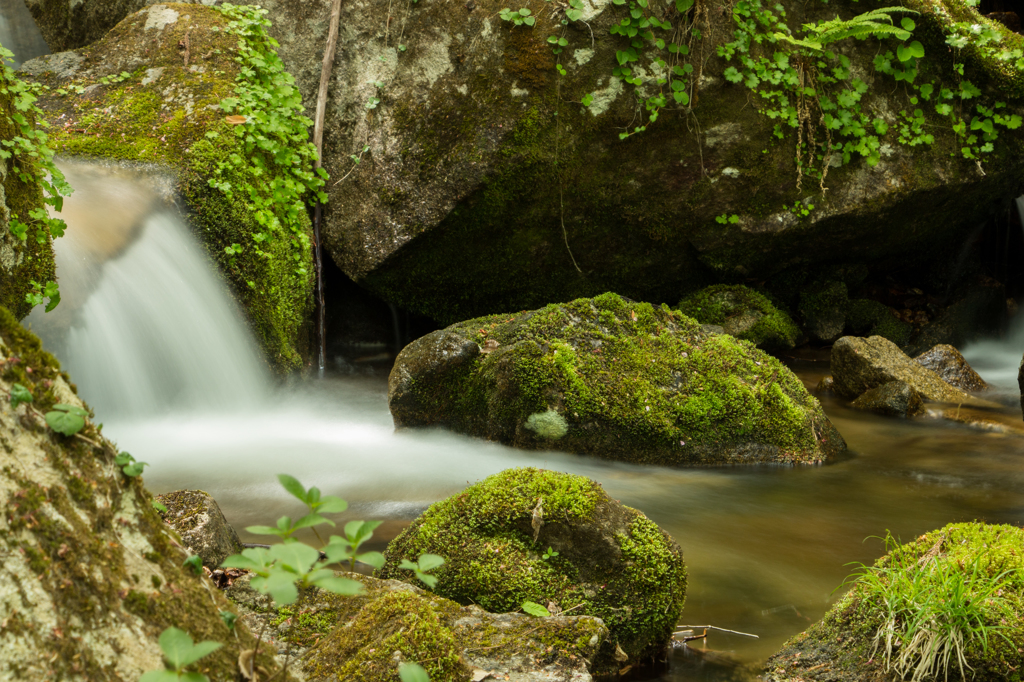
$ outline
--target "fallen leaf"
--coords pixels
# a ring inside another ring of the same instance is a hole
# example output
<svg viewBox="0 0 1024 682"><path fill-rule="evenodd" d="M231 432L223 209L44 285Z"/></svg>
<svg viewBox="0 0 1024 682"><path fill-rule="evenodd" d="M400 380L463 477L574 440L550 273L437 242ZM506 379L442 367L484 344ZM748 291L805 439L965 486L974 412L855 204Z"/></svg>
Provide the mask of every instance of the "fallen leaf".
<svg viewBox="0 0 1024 682"><path fill-rule="evenodd" d="M238 125L243 124L247 122L247 117L242 115L233 115L225 117L226 122L232 125Z"/></svg>
<svg viewBox="0 0 1024 682"><path fill-rule="evenodd" d="M471 679L471 682L480 682L489 678L492 677L492 672L481 669L474 669Z"/></svg>

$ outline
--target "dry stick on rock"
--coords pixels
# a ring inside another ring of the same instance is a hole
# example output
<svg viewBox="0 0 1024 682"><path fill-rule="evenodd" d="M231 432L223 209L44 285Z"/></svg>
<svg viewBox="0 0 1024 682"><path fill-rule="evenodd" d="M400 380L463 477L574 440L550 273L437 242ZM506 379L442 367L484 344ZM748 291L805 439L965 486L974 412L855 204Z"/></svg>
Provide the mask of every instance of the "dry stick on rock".
<svg viewBox="0 0 1024 682"><path fill-rule="evenodd" d="M336 52L340 18L341 0L333 0L328 39L324 54L314 125L314 144L317 155L315 166L318 170L322 165L323 132L329 84ZM317 200L314 221L314 252L316 279L317 336L318 346L318 369L321 377L325 369L326 357L326 342L324 330L325 322L325 308L322 261L321 224L323 212L323 203Z"/></svg>

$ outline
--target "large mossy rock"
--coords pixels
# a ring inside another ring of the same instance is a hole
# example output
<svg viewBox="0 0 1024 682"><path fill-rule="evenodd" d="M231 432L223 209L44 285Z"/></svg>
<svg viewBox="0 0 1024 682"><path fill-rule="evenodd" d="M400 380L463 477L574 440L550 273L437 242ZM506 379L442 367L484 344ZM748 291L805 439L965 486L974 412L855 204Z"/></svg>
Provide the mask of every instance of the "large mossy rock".
<svg viewBox="0 0 1024 682"><path fill-rule="evenodd" d="M944 381L938 374L911 359L889 340L880 336L873 336L865 339L857 337L843 337L834 344L831 353L831 367L835 390L839 395L849 399L856 398L866 391L893 381L905 382L926 399L939 402L964 403L971 402L971 397L966 393Z"/></svg>
<svg viewBox="0 0 1024 682"><path fill-rule="evenodd" d="M350 277L392 303L448 323L498 310L521 310L613 289L640 300L669 301L723 277L768 277L789 269L857 260L879 271L919 267L947 277L965 235L1018 191L1020 132L999 127L992 151L968 160L950 118L935 111L936 98L914 105L916 93L875 69L874 61L902 45L898 40L847 40L827 46L838 55L823 64L820 93L846 108L826 113L811 101L800 134L805 141L812 126L818 144L796 167L797 122L778 124L799 99L792 71L781 80L739 74L740 60L720 57L742 23L758 26L748 59L793 65L823 59L818 54L798 56L792 44L773 37L782 21L799 37L804 23L854 17L868 8L851 0L828 3L703 3L681 17L670 3L645 10L671 27L653 37L670 42L674 31L694 36L685 55L646 44L632 62L630 41L608 31L639 9L600 0L583 0L578 21L567 21L564 9L534 9L532 27L501 20L499 0L475 0L456 11L446 2L391 3L343 4L325 128L324 161L333 178L326 212L324 243L334 260ZM329 25L329 1L265 0L284 62L296 79L308 109L314 108ZM915 84L961 92L946 40L953 21L990 28L1010 51L1023 40L959 0L911 0L924 55ZM974 101L990 108L1003 101L1012 116L1021 99L1018 67L978 51L973 30L966 30L964 78L982 91L961 114L970 127ZM65 6L120 6L124 0L31 0L31 5L55 5L52 22L37 12L51 45L72 44L66 18ZM645 97L663 90L668 102L655 123L637 100L637 88L612 75L622 58ZM676 106L658 59L693 71L675 81L690 101ZM821 168L816 155L832 166L822 184L807 167ZM759 24L754 13L761 6L775 15ZM768 101L781 87L787 105ZM566 41L556 56L547 38ZM844 144L871 154L872 165ZM643 124L646 131L619 139ZM830 131L817 123L828 114Z"/></svg>
<svg viewBox="0 0 1024 682"><path fill-rule="evenodd" d="M412 574L398 566L403 559L416 560L423 552L444 556L445 564L434 573L438 579L434 592L462 604L476 604L491 612L517 611L527 601L600 618L611 634L595 662L599 672L608 672L661 655L668 644L685 598L686 574L682 553L674 540L641 513L610 498L598 483L581 476L528 468L506 470L430 507L387 547L381 577L409 579ZM544 557L549 547L558 554Z"/></svg>
<svg viewBox="0 0 1024 682"><path fill-rule="evenodd" d="M467 607L398 580L382 580L353 573L338 574L363 583L364 591L356 596L341 596L315 588L304 590L295 604L278 608L269 597L250 588L248 577L239 578L227 591L227 596L237 603L252 631L266 628L267 637L287 647L309 682L395 682L400 662L420 662L434 681L467 682L472 679L512 679L524 682L591 682L590 667L609 634L601 619L577 614L539 618L519 613L490 614L474 604Z"/></svg>
<svg viewBox="0 0 1024 682"><path fill-rule="evenodd" d="M0 159L0 307L5 307L19 319L24 318L33 306L26 302L26 295L32 291L31 281L42 283L56 279L51 238L47 230L30 229L25 240L18 239L10 230L12 219L28 225L38 222L29 215L31 211L44 208L42 187L34 178L39 171L38 161L23 153ZM13 115L28 116L30 124L34 123L31 112L25 112L15 107L13 90L15 82L8 66L0 65L0 140L7 142L23 136L12 120ZM42 235L42 240L37 239L37 233Z"/></svg>
<svg viewBox="0 0 1024 682"><path fill-rule="evenodd" d="M681 312L703 324L721 325L725 333L748 341L765 350L788 350L795 346L801 335L800 330L786 312L778 308L765 296L743 285L712 285L684 299L677 306Z"/></svg>
<svg viewBox="0 0 1024 682"><path fill-rule="evenodd" d="M970 626L988 628L987 646L961 628L966 678L991 682L1019 681L1024 657L1019 647L1024 638L1024 559L1021 552L1024 530L1016 526L966 523L948 525L892 550L876 562L874 567L884 584L905 586L888 592L890 602L901 606L895 621L890 620L883 596L861 579L830 610L822 620L787 642L767 663L765 679L769 682L872 682L912 678L909 670L904 677L887 669L885 653L886 625L892 624L895 646L889 660L894 661L908 649L908 623L919 624L922 644L929 643L928 630L947 638L952 634L949 625L955 621L943 616L943 609L929 610L945 601L949 612L978 613ZM950 660L933 675L921 677L928 680L963 680L952 650ZM986 594L987 588L1001 581L1003 587ZM911 670L921 657L910 655ZM882 638L879 648L875 646L876 638ZM938 647L942 639L931 640Z"/></svg>
<svg viewBox="0 0 1024 682"><path fill-rule="evenodd" d="M632 302L612 293L516 315L496 315L460 323L413 341L397 358L389 382L389 404L397 427L444 425L454 430L526 448L552 448L633 462L696 466L729 464L821 462L846 449L844 441L799 380L777 360L747 343L724 334L708 334L693 320L670 308Z"/></svg>
<svg viewBox="0 0 1024 682"><path fill-rule="evenodd" d="M217 613L232 607L205 579L187 572L181 565L186 556L173 532L159 518L141 478L126 478L114 461L117 450L91 422L74 438L53 433L42 417L56 402L84 407L56 360L42 349L38 340L19 326L11 313L0 307L0 469L0 544L4 558L0 571L0 679L33 682L57 679L114 682L138 679L144 671L163 669L158 637L165 628L175 625L197 640L214 640L225 645L200 664L215 679L235 679L238 656L256 641L245 627L231 633ZM33 401L12 407L8 397L17 383L32 393ZM276 667L265 653L258 661L272 671Z"/></svg>
<svg viewBox="0 0 1024 682"><path fill-rule="evenodd" d="M272 162L272 153L246 153L242 133L254 120L232 126L220 104L226 98L235 98L241 48L265 53L258 29L248 26L244 38L229 31L230 19L217 10L199 5L151 5L123 20L101 40L77 51L56 54L25 62L21 73L51 88L37 102L51 123L51 144L60 154L130 163L162 164L173 176L193 231L223 272L273 367L283 371L300 367L308 350L308 321L312 308L312 256L309 247L311 225L302 204L286 211L272 201L279 185L295 181ZM280 85L269 96L267 116L279 123L287 116L288 86ZM305 133L300 140L281 141L286 146L305 143ZM250 74L255 89L267 84Z"/></svg>

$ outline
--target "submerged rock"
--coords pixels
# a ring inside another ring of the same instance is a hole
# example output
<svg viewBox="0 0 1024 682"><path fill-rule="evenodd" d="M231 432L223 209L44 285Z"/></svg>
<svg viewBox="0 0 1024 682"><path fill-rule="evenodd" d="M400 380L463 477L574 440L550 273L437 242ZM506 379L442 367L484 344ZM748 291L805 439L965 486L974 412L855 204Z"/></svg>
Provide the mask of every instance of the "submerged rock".
<svg viewBox="0 0 1024 682"><path fill-rule="evenodd" d="M946 344L940 344L917 356L913 359L924 367L934 372L947 383L964 391L972 392L986 390L990 387L967 362L959 351L953 346Z"/></svg>
<svg viewBox="0 0 1024 682"><path fill-rule="evenodd" d="M195 640L214 640L224 645L200 663L213 679L236 679L238 656L256 640L244 626L231 633L217 612L233 608L208 582L181 567L186 556L174 532L160 520L140 477L128 478L114 461L117 451L90 420L73 438L55 433L41 416L59 402L88 410L57 363L6 309L0 308L0 463L0 543L4 558L0 568L0 679L33 682L56 679L113 682L138 679L146 671L164 669L158 637L169 625L182 629ZM14 387L21 386L33 397L30 402L7 400L12 394L25 395ZM259 663L274 669L269 656L261 653Z"/></svg>
<svg viewBox="0 0 1024 682"><path fill-rule="evenodd" d="M281 198L313 176L310 155L300 153L307 147L306 119L298 115L299 96L286 73L272 73L273 55L269 41L252 22L241 37L229 26L234 17L200 4L155 4L127 17L99 41L81 49L32 59L20 67L23 75L49 87L37 101L49 121L52 147L63 155L104 159L121 164L139 164L169 170L194 232L231 286L272 366L281 371L302 367L308 344L307 320L312 311L311 225L300 197L286 205ZM243 99L262 96L260 111L245 117L233 109ZM237 81L244 64L253 72L243 85ZM300 133L288 133L294 124Z"/></svg>
<svg viewBox="0 0 1024 682"><path fill-rule="evenodd" d="M846 449L844 441L796 376L776 359L729 335L707 334L693 320L670 308L630 302L613 293L514 315L498 315L461 322L413 341L397 358L389 380L389 405L397 427L443 425L462 432L532 449L551 448L634 462L683 465L821 462Z"/></svg>
<svg viewBox="0 0 1024 682"><path fill-rule="evenodd" d="M720 325L722 332L751 342L760 348L768 350L787 350L793 348L800 338L800 330L787 313L779 309L765 296L743 285L713 285L682 300L677 307L683 314L693 318L704 325Z"/></svg>
<svg viewBox="0 0 1024 682"><path fill-rule="evenodd" d="M849 399L856 398L866 391L892 381L903 381L927 399L940 402L964 403L972 400L969 395L947 383L934 372L920 365L901 351L894 343L880 336L873 336L866 339L857 337L842 337L832 346L831 365L835 389L838 394Z"/></svg>
<svg viewBox="0 0 1024 682"><path fill-rule="evenodd" d="M228 556L242 552L243 548L234 529L228 524L219 506L211 496L203 491L195 490L181 490L159 495L155 499L168 509L160 514L168 524L178 532L187 550L201 557L203 565L212 570L219 567Z"/></svg>
<svg viewBox="0 0 1024 682"><path fill-rule="evenodd" d="M901 546L889 544L889 552L868 569L882 575L882 583L860 580L830 609L823 619L789 641L767 661L765 679L769 682L876 682L880 680L909 679L930 644L937 659L948 641L949 659L927 667L923 679L962 679L957 662L957 650L963 655L966 678L994 682L1016 681L1024 659L1018 644L1024 639L1024 622L1019 605L1024 597L1024 560L1019 549L1024 541L1024 530L1015 526L968 523L948 525ZM956 631L965 639L959 648L947 639ZM980 641L979 628L988 629L987 642ZM888 652L885 640L894 642ZM913 624L919 629L908 631ZM963 623L970 622L970 631Z"/></svg>
<svg viewBox="0 0 1024 682"><path fill-rule="evenodd" d="M924 413L923 402L919 393L905 382L896 380L888 382L876 387L867 390L851 403L851 407L890 416L907 417L920 415Z"/></svg>
<svg viewBox="0 0 1024 682"><path fill-rule="evenodd" d="M686 574L681 551L674 541L641 513L609 498L600 485L584 477L535 469L511 469L495 475L450 498L434 504L389 544L381 577L410 579L412 574L398 566L403 559L415 560L424 551L445 557L446 563L434 573L439 580L434 592L463 604L477 604L491 612L516 611L527 601L601 619L611 633L594 662L600 672L611 672L661 655L669 642L685 598Z"/></svg>

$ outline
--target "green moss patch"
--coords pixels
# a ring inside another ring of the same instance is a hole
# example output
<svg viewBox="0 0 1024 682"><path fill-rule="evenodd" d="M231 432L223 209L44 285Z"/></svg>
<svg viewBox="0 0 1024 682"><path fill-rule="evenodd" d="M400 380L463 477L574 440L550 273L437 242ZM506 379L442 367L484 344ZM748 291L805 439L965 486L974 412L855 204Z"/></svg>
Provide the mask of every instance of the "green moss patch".
<svg viewBox="0 0 1024 682"><path fill-rule="evenodd" d="M611 632L610 644L603 649L598 667L613 668L615 645L621 646L632 664L660 653L668 641L685 599L686 573L681 552L672 539L644 515L609 498L599 484L580 476L527 468L507 470L432 506L388 546L382 577L409 579L409 573L397 567L402 559L414 559L426 551L445 557L446 562L437 572L436 593L463 604L476 604L491 612L518 611L526 600L602 619ZM558 555L543 558L546 548L554 549Z"/></svg>
<svg viewBox="0 0 1024 682"><path fill-rule="evenodd" d="M628 461L680 465L819 462L845 449L842 439L798 379L776 359L731 336L705 333L695 321L665 306L631 302L611 293L516 315L496 315L463 322L417 340L401 353L392 374L390 406L398 426L442 424L459 431L528 448L554 448ZM551 410L565 420L564 428L555 428Z"/></svg>
<svg viewBox="0 0 1024 682"><path fill-rule="evenodd" d="M703 324L712 324L724 326L726 332L741 339L747 340L760 348L770 350L794 348L800 337L800 330L787 313L777 307L765 296L743 285L713 285L683 299L678 307L681 312Z"/></svg>

